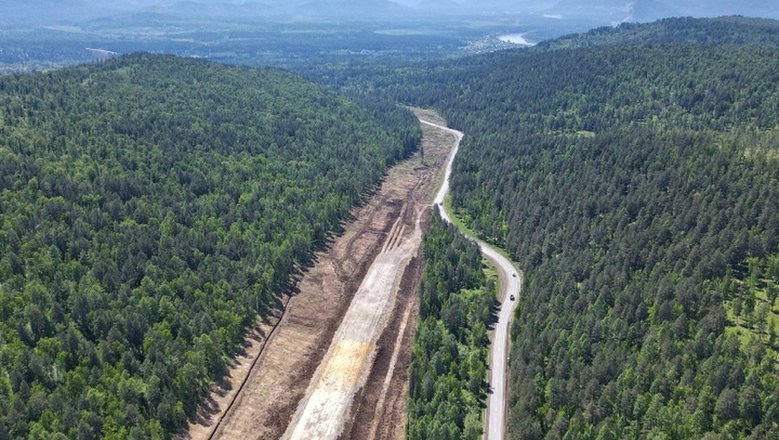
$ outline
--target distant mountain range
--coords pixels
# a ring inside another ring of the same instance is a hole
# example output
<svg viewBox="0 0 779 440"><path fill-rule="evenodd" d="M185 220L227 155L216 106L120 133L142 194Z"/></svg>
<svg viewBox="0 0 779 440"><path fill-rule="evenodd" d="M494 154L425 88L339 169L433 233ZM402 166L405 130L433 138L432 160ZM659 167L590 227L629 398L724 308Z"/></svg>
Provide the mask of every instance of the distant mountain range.
<svg viewBox="0 0 779 440"><path fill-rule="evenodd" d="M584 33L572 34L539 43L530 50L536 52L603 46L654 44L685 44L708 45L714 41L723 45L755 45L779 47L779 21L770 19L757 19L738 16L723 16L723 17L700 19L686 17L666 18L654 22L638 24L634 23L629 24L625 23L615 27L600 27Z"/></svg>
<svg viewBox="0 0 779 440"><path fill-rule="evenodd" d="M0 25L21 25L74 24L115 14L150 12L185 18L205 18L248 21L252 20L339 21L389 21L442 15L455 16L525 14L575 20L583 19L594 24L617 24L623 22L645 22L672 16L706 16L737 15L773 18L779 18L779 2L771 0L693 0L560 0L556 2L539 0L267 0L137 0L115 1L85 0L5 0Z"/></svg>
<svg viewBox="0 0 779 440"><path fill-rule="evenodd" d="M779 18L779 2L772 0L591 0L561 0L557 2L538 0L460 0L395 0L418 10L456 9L465 14L479 12L503 13L510 12L518 12L534 14L560 15L564 18L587 17L600 18L604 21L651 21L661 18L675 16L706 16L739 15L774 18Z"/></svg>
<svg viewBox="0 0 779 440"><path fill-rule="evenodd" d="M570 16L601 17L613 23L618 22L645 22L667 17L678 16L718 16L739 14L747 16L779 18L779 3L767 0L741 0L737 2L726 0L685 0L681 1L643 0L593 0L584 2L575 0L561 0L546 11L564 16Z"/></svg>
<svg viewBox="0 0 779 440"><path fill-rule="evenodd" d="M412 11L406 6L387 0L310 0L303 3L294 3L280 2L280 5L286 4L293 18L315 20L320 18L341 20L358 21L384 19L391 20L410 15Z"/></svg>

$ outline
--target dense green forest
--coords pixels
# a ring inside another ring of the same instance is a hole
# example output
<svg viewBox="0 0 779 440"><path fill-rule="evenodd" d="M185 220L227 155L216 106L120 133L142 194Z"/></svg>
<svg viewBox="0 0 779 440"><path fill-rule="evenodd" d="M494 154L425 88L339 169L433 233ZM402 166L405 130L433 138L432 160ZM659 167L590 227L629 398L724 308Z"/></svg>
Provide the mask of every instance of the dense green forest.
<svg viewBox="0 0 779 440"><path fill-rule="evenodd" d="M410 382L409 388L407 438L414 440L480 439L483 428L482 414L487 390L486 376L489 339L487 331L495 301L496 276L486 278L478 245L464 237L452 226L442 221L436 207L423 242L424 269L420 289L420 317L409 370Z"/></svg>
<svg viewBox="0 0 779 440"><path fill-rule="evenodd" d="M513 439L591 438L775 438L779 436L779 347L777 343L776 260L779 244L779 50L769 45L716 45L717 33L707 36L707 44L613 45L567 50L500 53L429 66L396 70L399 79L387 89L400 101L438 108L453 126L466 133L453 173L453 202L461 217L487 239L506 248L527 272L525 292L513 326L509 431ZM741 32L717 22L723 36Z"/></svg>
<svg viewBox="0 0 779 440"><path fill-rule="evenodd" d="M141 54L55 72L0 77L0 402L0 438L164 438L179 429L203 397L210 383L220 374L249 324L276 304L297 266L306 264L353 207L378 183L388 165L413 151L420 132L411 113L391 112L379 123L362 108L292 74L270 69L232 68L199 60Z"/></svg>
<svg viewBox="0 0 779 440"><path fill-rule="evenodd" d="M523 59L516 56L529 52L536 53L602 46L693 45L716 46L728 45L737 46L779 46L779 21L734 16L700 19L688 18L670 18L644 24L624 23L616 27L602 27L580 34L573 34L550 40L542 41L534 47L501 51L480 55L421 62L383 59L352 60L348 62L340 62L334 59L322 64L312 63L294 67L295 71L314 81L334 88L345 94L370 97L371 100L388 100L416 105L434 107L444 110L459 108L456 104L443 102L448 98L457 97L480 75L489 75L498 62L523 64ZM573 66L568 66L570 76L579 72ZM503 102L511 98L506 94L496 102ZM537 75L541 72L529 71L530 75ZM549 55L546 60L554 59L554 55ZM508 71L509 67L505 66L501 69Z"/></svg>
<svg viewBox="0 0 779 440"><path fill-rule="evenodd" d="M686 43L692 43L704 45L766 45L775 46L779 45L779 24L777 20L751 18L736 16L721 17L704 19L687 17L663 19L652 23L623 23L615 27L602 27L580 34L574 34L551 40L543 41L530 50L537 51L544 51L608 45L621 45L632 44L636 45Z"/></svg>
<svg viewBox="0 0 779 440"><path fill-rule="evenodd" d="M710 20L679 19L601 29L521 50L436 62L363 61L299 67L301 73L355 99L356 104L281 70L230 68L199 60L140 55L50 73L0 76L0 438L165 438L178 429L192 412L254 318L272 308L297 267L304 265L393 162L411 153L421 135L412 115L392 102L436 108L466 135L455 163L451 196L460 216L486 239L504 247L526 270L525 289L512 331L509 431L512 438L778 438L779 432L779 58L777 22L730 17ZM481 431L489 312L494 302L494 288L484 274L477 248L434 217L425 242L420 321L411 364L408 435L412 438L477 438Z"/></svg>

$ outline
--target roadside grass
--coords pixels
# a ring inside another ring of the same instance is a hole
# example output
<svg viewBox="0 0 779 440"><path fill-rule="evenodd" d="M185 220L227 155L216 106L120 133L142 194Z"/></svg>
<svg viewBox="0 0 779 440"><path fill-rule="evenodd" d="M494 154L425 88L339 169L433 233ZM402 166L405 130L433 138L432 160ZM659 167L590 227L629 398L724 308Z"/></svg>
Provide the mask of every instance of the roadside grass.
<svg viewBox="0 0 779 440"><path fill-rule="evenodd" d="M495 265L491 261L486 258L482 257L482 267L485 278L487 283L493 281L497 287L499 284L499 277L497 269Z"/></svg>
<svg viewBox="0 0 779 440"><path fill-rule="evenodd" d="M473 229L468 226L466 221L461 216L461 214L453 209L451 195L449 192L444 199L444 207L449 214L455 227L464 235L469 238L478 239L488 244L500 254L510 261L516 266L518 266L517 262L506 252L504 248L500 247L495 244L482 239Z"/></svg>

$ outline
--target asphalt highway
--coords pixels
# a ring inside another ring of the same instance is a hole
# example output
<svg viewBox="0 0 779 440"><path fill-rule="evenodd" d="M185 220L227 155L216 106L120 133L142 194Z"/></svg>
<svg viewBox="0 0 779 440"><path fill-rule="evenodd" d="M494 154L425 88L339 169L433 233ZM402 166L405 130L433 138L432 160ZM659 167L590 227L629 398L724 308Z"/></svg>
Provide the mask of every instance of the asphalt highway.
<svg viewBox="0 0 779 440"><path fill-rule="evenodd" d="M488 398L487 413L485 419L485 440L501 440L505 438L507 390L508 334L510 326L510 321L519 300L519 296L522 281L521 274L509 259L505 257L492 247L476 237L468 236L479 244L482 254L495 265L499 273L500 285L499 299L502 303L498 315L498 321L495 325L490 354L490 370L489 375L490 393ZM453 162L464 134L459 131L420 119L421 123L443 130L455 136L456 142L450 153L445 169L444 181L434 200L434 204L438 205L440 214L445 221L452 223L450 215L445 209L444 200L448 192ZM510 299L513 294L515 300Z"/></svg>

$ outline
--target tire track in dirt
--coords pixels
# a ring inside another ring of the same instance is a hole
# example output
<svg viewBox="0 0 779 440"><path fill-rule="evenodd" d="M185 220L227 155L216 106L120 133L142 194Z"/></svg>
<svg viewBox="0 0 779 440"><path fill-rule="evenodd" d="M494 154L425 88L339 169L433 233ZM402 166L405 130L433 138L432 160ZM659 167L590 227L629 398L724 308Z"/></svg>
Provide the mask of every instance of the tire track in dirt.
<svg viewBox="0 0 779 440"><path fill-rule="evenodd" d="M421 164L419 154L397 165L390 170L381 185L362 207L355 209L350 220L344 224L341 235L333 238L327 250L317 254L314 266L304 271L297 285L298 293L288 299L281 318L251 362L254 367L240 377L232 371L230 376L236 376L232 386L239 390L232 404L227 404L197 424L198 430L183 433L179 438L205 439L210 438L245 438L278 439L284 431L346 313L348 307L373 261L390 238L393 251L397 250L414 226L421 207L429 204L430 183L439 173L446 151L441 150L437 159L434 149L425 148L426 159L432 166ZM380 433L402 431L405 421L404 392L407 380L405 368L410 355L410 347L416 327L416 305L409 318L394 374L385 402L386 414L381 415L378 438L388 438ZM386 348L372 354L371 363L387 363L397 343L397 324L405 310L401 305L416 304L416 284L422 271L415 267L422 264L416 255L409 266L416 268L402 276L402 292L392 313L392 336L386 338ZM356 432L366 429L350 415L346 424ZM391 237L392 226L398 225ZM391 420L390 425L385 425L384 420ZM385 383L383 375L379 384Z"/></svg>
<svg viewBox="0 0 779 440"><path fill-rule="evenodd" d="M354 396L366 383L375 357L376 345L384 330L395 304L396 294L407 266L416 253L421 243L422 232L417 226L412 234L395 248L405 226L400 225L408 205L404 204L394 227L394 231L387 239L382 252L376 257L368 271L331 343L327 354L320 365L283 438L291 440L320 439L336 439L340 434L348 418Z"/></svg>
<svg viewBox="0 0 779 440"><path fill-rule="evenodd" d="M422 259L419 251L406 270L388 326L377 343L376 355L369 378L362 390L355 397L350 416L339 439L343 440L388 439L405 439L406 415L406 401L408 393L408 367L418 319L418 297L417 293L423 267ZM433 197L443 176L444 163L452 145L450 135L437 130L423 126L423 148L429 164L415 169L419 179L410 191L409 198L417 209L409 209L403 221L407 228L414 228L420 218L425 221L418 228L426 231L429 211ZM400 325L407 311L411 312L404 332L400 332ZM419 217L417 208L424 214ZM430 120L430 113L423 113ZM394 360L394 368L390 368Z"/></svg>
<svg viewBox="0 0 779 440"><path fill-rule="evenodd" d="M383 411L387 395L397 362L402 343L402 342L411 312L411 308L410 304L406 304L403 316L395 343L394 349L390 360L388 369L379 398L374 411L377 413L382 413ZM367 440L375 440L380 419L375 417L371 423L370 434Z"/></svg>

